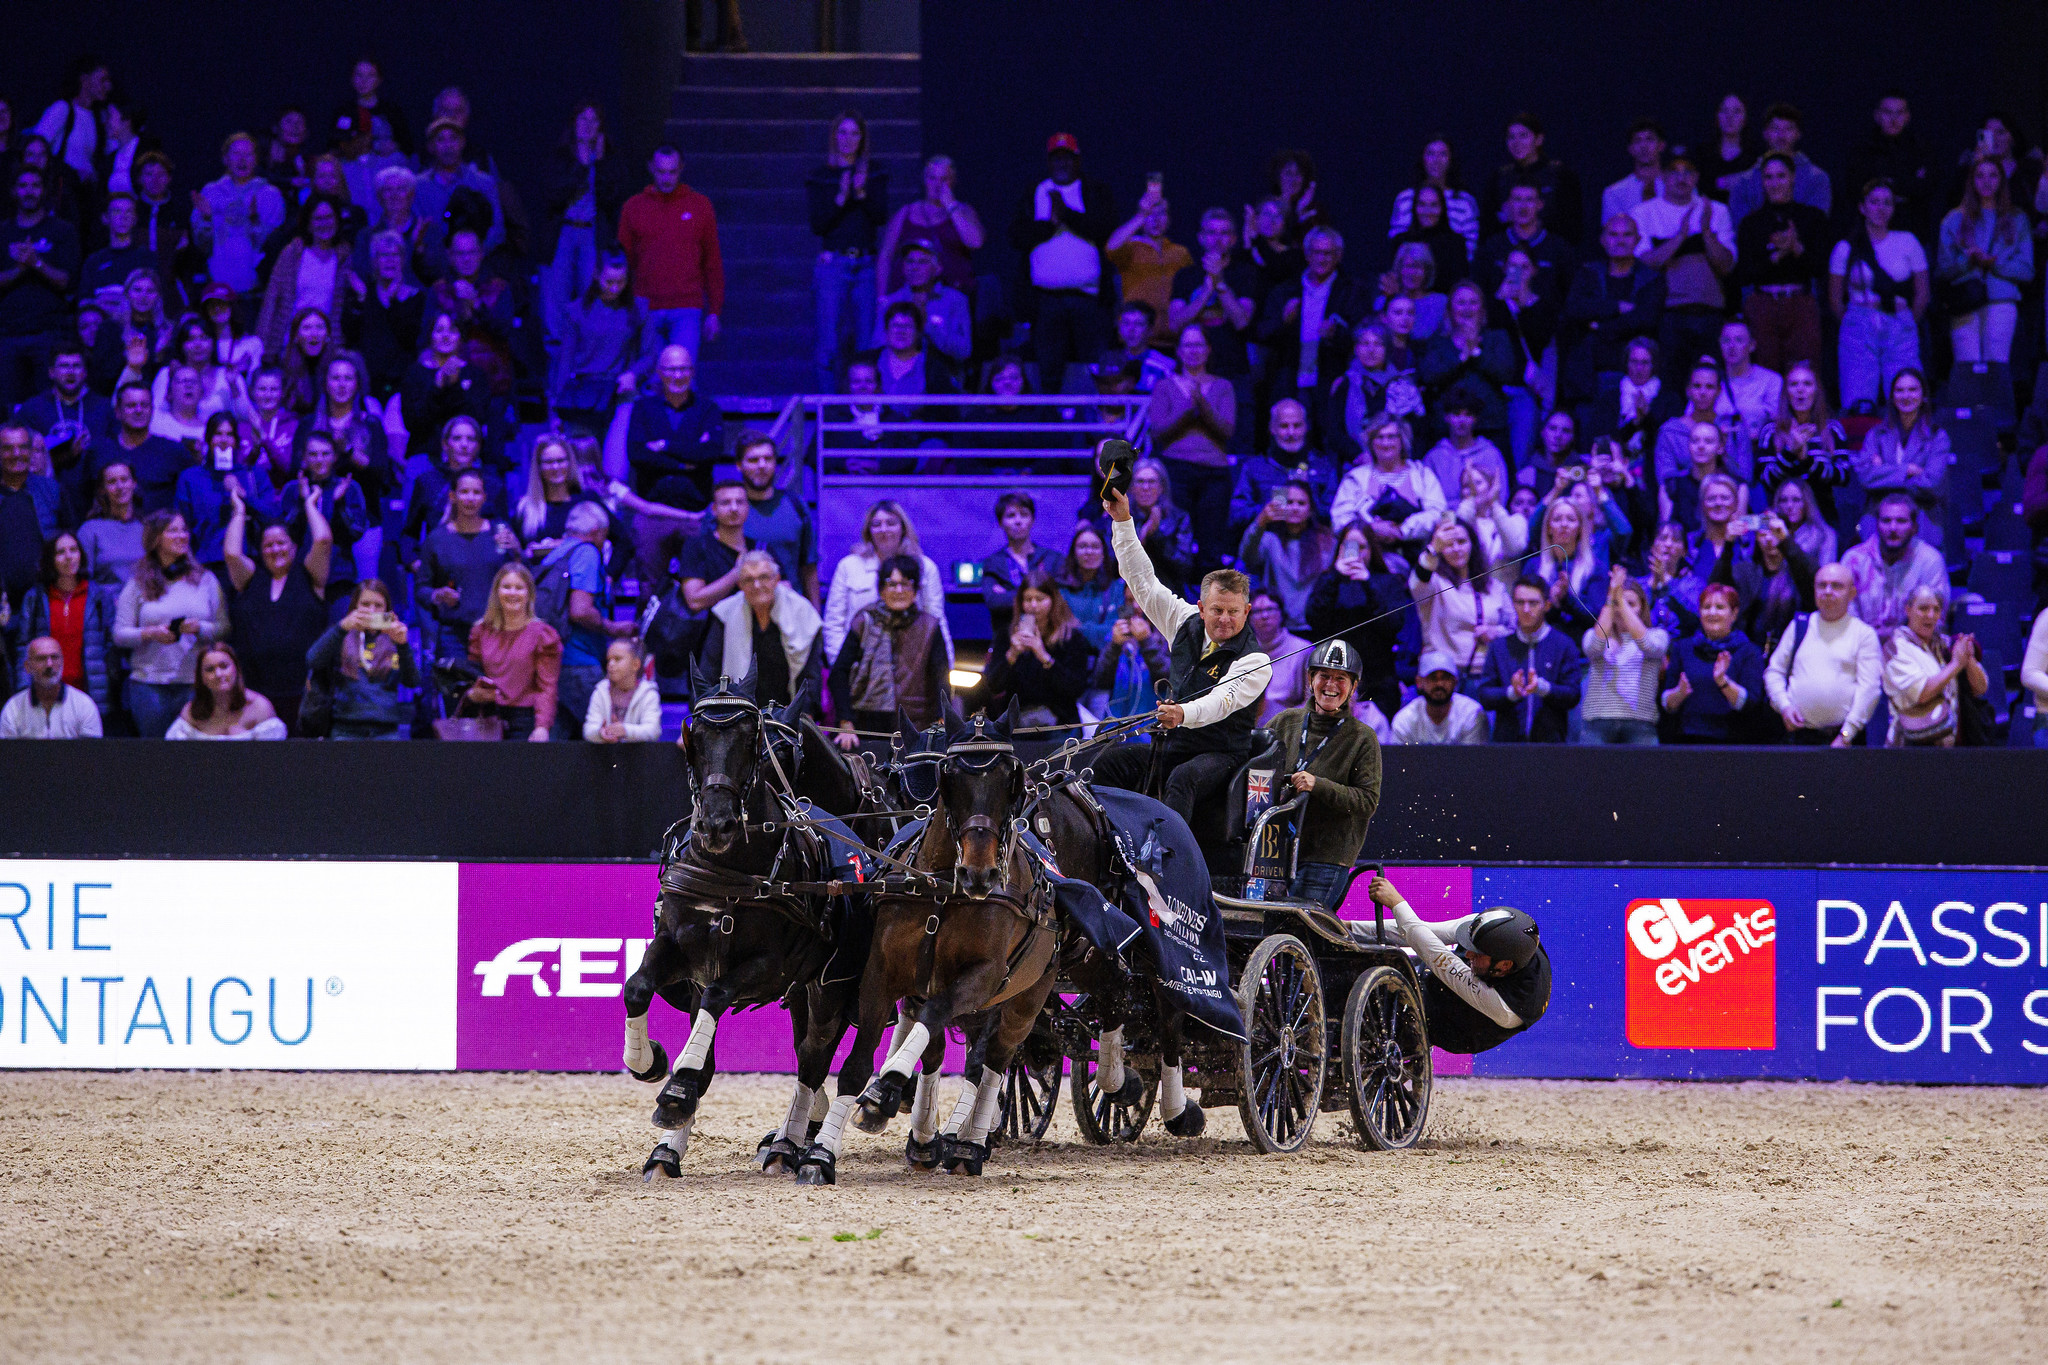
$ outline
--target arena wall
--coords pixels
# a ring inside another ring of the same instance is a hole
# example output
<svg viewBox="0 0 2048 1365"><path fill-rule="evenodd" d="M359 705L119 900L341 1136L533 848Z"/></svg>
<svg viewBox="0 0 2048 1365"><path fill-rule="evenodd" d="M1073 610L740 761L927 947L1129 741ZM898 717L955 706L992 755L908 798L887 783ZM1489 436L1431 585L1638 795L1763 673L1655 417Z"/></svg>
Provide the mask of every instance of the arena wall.
<svg viewBox="0 0 2048 1365"><path fill-rule="evenodd" d="M0 864L0 1067L612 1071L619 1065L621 988L646 945L657 876L649 864L22 860ZM1536 915L1555 968L1550 1012L1534 1031L1476 1059L1436 1056L1441 1073L1551 1077L1774 1078L1993 1084L2048 1082L2048 877L2013 871L1428 865L1387 871L1429 919L1508 902ZM785 1014L769 1009L729 1017L718 1032L718 1066L729 1071L789 1071L795 1066ZM689 1022L657 1001L651 1026L678 1041ZM1372 912L1356 892L1346 915L1367 920Z"/></svg>
<svg viewBox="0 0 2048 1365"><path fill-rule="evenodd" d="M586 749L451 745L163 745L8 745L0 811L0 1067L609 1070L617 1066L620 988L645 946L655 889L650 851L684 804L680 755L668 746ZM1506 747L1387 749L1385 800L1368 849L1428 919L1508 902L1537 916L1557 969L1552 1009L1539 1028L1473 1063L1438 1055L1445 1072L1570 1077L1756 1077L2022 1084L2048 1082L2048 877L2041 874L2044 767L2027 752L1913 753L1704 750L1637 751ZM772 1009L734 1018L720 1032L719 1065L734 1071L792 1067L786 1019ZM679 1036L688 1025L657 1002L654 1028ZM1371 915L1356 890L1347 915Z"/></svg>

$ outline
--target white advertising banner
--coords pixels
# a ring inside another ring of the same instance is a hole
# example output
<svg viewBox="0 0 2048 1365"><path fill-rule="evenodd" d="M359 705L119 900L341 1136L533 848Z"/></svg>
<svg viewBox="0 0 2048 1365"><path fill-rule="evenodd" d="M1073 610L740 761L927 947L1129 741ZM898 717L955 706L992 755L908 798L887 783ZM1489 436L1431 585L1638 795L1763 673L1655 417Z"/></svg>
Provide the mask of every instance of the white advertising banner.
<svg viewBox="0 0 2048 1365"><path fill-rule="evenodd" d="M0 1068L194 1068L368 1070L446 1070L456 1062L457 865L416 863L0 860Z"/></svg>

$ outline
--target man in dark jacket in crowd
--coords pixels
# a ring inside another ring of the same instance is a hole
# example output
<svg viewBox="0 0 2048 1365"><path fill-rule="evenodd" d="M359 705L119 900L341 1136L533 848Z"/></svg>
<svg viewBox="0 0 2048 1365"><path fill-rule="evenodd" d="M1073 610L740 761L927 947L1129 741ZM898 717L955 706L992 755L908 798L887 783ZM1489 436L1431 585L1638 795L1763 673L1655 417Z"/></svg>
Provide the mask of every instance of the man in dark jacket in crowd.
<svg viewBox="0 0 2048 1365"><path fill-rule="evenodd" d="M1318 411L1332 383L1345 372L1350 360L1352 329L1372 316L1371 293L1359 280L1340 270L1344 249L1343 237L1330 227L1312 227L1303 241L1308 266L1301 276L1275 284L1263 303L1256 326L1258 344L1269 349L1268 380L1274 399L1295 398L1311 413Z"/></svg>
<svg viewBox="0 0 2048 1365"><path fill-rule="evenodd" d="M1523 112L1513 116L1506 127L1506 144L1511 160L1498 168L1489 192L1485 220L1489 228L1493 223L1508 224L1507 200L1515 184L1525 178L1534 182L1542 197L1545 225L1575 246L1583 232L1583 204L1578 175L1557 158L1545 156L1545 135L1541 121L1534 114Z"/></svg>
<svg viewBox="0 0 2048 1365"><path fill-rule="evenodd" d="M1895 88L1882 94L1873 112L1874 127L1850 150L1845 192L1835 196L1835 208L1844 231L1857 223L1862 186L1882 176L1893 185L1895 205L1891 226L1910 230L1926 245L1932 245L1937 214L1936 199L1940 192L1932 171L1929 154L1916 133L1911 130L1911 108L1904 92Z"/></svg>
<svg viewBox="0 0 2048 1365"><path fill-rule="evenodd" d="M1577 267L1561 316L1560 340L1564 350L1564 389L1570 398L1611 407L1621 387L1629 341L1637 337L1656 338L1666 295L1663 272L1643 264L1636 254L1640 233L1633 218L1619 214L1603 226L1600 239L1604 259L1590 260Z"/></svg>
<svg viewBox="0 0 2048 1365"><path fill-rule="evenodd" d="M1071 133L1055 133L1047 143L1048 175L1026 194L1011 225L1011 245L1024 256L1024 283L1028 286L1027 309L1032 309L1032 342L1043 392L1061 393L1068 363L1090 364L1102 348L1108 329L1106 311L1116 293L1104 254L1105 244L1118 223L1106 184L1081 178L1079 144Z"/></svg>
<svg viewBox="0 0 2048 1365"><path fill-rule="evenodd" d="M1496 639L1490 647L1478 696L1481 703L1496 714L1493 742L1565 742L1568 715L1580 700L1587 664L1579 644L1544 623L1550 605L1548 591L1542 579L1526 574L1517 581L1511 593L1517 624L1514 634Z"/></svg>

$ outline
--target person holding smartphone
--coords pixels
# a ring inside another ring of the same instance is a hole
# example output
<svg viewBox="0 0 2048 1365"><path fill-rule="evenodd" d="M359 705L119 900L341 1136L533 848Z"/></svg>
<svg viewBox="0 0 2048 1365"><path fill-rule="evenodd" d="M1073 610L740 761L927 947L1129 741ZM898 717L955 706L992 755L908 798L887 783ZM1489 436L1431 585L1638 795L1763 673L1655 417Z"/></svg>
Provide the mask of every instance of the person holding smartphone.
<svg viewBox="0 0 2048 1365"><path fill-rule="evenodd" d="M226 556L223 543L232 503L239 501L247 518L258 528L282 517L282 502L271 477L257 462L259 446L240 442L236 419L224 410L207 418L200 462L179 475L172 504L192 530L194 558L218 575L226 574ZM270 690L258 683L259 690L268 695Z"/></svg>
<svg viewBox="0 0 2048 1365"><path fill-rule="evenodd" d="M329 738L337 740L383 740L408 738L413 707L400 699L399 687L418 688L421 683L408 627L392 612L390 592L380 580L367 578L357 584L345 615L321 635L304 657L308 670L325 674L332 693L332 718Z"/></svg>

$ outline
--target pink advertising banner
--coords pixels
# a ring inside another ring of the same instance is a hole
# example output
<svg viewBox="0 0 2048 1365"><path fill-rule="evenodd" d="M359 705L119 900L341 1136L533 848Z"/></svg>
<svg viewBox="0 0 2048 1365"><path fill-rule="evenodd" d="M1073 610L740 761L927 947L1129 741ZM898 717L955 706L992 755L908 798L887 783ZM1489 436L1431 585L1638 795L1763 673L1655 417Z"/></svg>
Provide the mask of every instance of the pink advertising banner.
<svg viewBox="0 0 2048 1365"><path fill-rule="evenodd" d="M458 875L457 1068L466 1070L614 1071L620 1068L624 982L637 967L651 933L658 872L652 864L462 864ZM716 1034L716 1064L723 1071L789 1072L796 1066L787 1013L779 1005L726 1016ZM1471 912L1471 868L1387 868L1387 873L1425 920L1451 919ZM674 1053L688 1034L689 1021L657 997L650 1012L650 1031ZM1346 918L1371 920L1373 910L1361 879L1339 912ZM1437 1074L1469 1075L1470 1058L1436 1052ZM957 1042L949 1047L949 1071L960 1067L962 1050Z"/></svg>
<svg viewBox="0 0 2048 1365"><path fill-rule="evenodd" d="M467 1070L613 1071L621 1066L624 983L637 967L650 937L659 870L651 864L462 864L458 884L457 1069ZM727 1015L716 1032L715 1061L725 1071L793 1072L797 1067L789 1016L779 1005ZM657 996L649 1013L650 1032L675 1054L689 1034L689 1021ZM949 1066L958 1069L964 1050L956 1043L949 1048ZM850 1032L834 1064L851 1048Z"/></svg>

